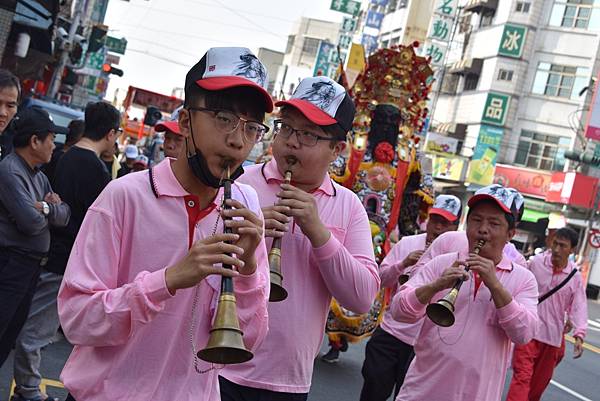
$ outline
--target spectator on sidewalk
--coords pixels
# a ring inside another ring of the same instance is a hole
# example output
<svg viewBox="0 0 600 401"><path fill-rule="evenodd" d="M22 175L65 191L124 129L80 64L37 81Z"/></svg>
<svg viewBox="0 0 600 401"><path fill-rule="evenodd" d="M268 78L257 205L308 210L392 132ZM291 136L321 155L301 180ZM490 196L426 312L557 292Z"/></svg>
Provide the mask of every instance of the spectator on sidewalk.
<svg viewBox="0 0 600 401"><path fill-rule="evenodd" d="M121 168L121 164L118 161L119 150L117 141L114 145L110 150L102 152L100 156L108 171L112 179L116 179Z"/></svg>
<svg viewBox="0 0 600 401"><path fill-rule="evenodd" d="M124 152L125 154L125 161L121 163L121 168L118 173L117 177L121 177L131 172L133 168L134 163L139 155L138 148L134 145L127 145Z"/></svg>
<svg viewBox="0 0 600 401"><path fill-rule="evenodd" d="M53 124L47 112L39 108L30 108L24 110L16 116L13 125L15 135L13 139L14 149L0 164L0 269L2 276L0 283L0 367L5 362L20 331L27 318L41 268L46 264L50 241L49 225L65 226L69 220L71 210L52 189L46 176L39 170L39 166L50 160L54 146L54 133L62 133L61 129Z"/></svg>
<svg viewBox="0 0 600 401"><path fill-rule="evenodd" d="M120 113L111 105L104 102L90 103L85 109L85 131L81 140L68 150L57 164L55 179L56 191L71 207L72 215L67 227L52 229L50 249L48 262L40 277L27 321L16 343L14 364L15 394L11 401L22 401L34 400L54 401L40 390L41 376L39 371L41 359L40 352L43 347L48 345L57 332L59 325L57 306L57 295L72 247L87 210L110 180L106 167L99 157L101 153L114 149L114 144L119 129Z"/></svg>
<svg viewBox="0 0 600 401"><path fill-rule="evenodd" d="M7 156L13 149L12 142L12 134L7 131L9 124L17 112L18 104L20 98L21 90L19 79L13 74L7 70L3 69L0 69L0 160Z"/></svg>
<svg viewBox="0 0 600 401"><path fill-rule="evenodd" d="M53 152L50 162L42 167L42 170L46 175L54 188L54 176L57 164L60 159L68 150L72 146L80 140L84 132L85 124L83 120L74 120L69 123L67 137L64 145L59 146L57 145Z"/></svg>
<svg viewBox="0 0 600 401"><path fill-rule="evenodd" d="M143 155L139 155L136 159L134 163L132 168L132 172L136 172L146 170L148 167L149 160L147 156Z"/></svg>

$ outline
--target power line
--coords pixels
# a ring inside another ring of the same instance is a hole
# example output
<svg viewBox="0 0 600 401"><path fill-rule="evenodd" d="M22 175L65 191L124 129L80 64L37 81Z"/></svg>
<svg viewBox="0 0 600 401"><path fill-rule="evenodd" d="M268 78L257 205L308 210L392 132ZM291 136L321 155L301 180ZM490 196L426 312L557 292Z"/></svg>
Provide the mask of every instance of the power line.
<svg viewBox="0 0 600 401"><path fill-rule="evenodd" d="M152 53L147 50L141 50L128 48L126 52L132 52L142 54L171 63L189 68L191 68L192 64L191 63L187 63L179 62L161 55L154 53Z"/></svg>

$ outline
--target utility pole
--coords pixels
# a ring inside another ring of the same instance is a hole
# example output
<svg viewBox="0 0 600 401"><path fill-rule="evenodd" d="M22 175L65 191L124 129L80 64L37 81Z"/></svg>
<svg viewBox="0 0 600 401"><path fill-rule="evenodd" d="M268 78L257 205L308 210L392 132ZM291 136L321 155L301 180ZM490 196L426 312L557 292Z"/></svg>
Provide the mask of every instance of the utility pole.
<svg viewBox="0 0 600 401"><path fill-rule="evenodd" d="M68 58L74 42L76 33L85 11L89 0L76 0L75 10L67 38L62 42L60 55L58 63L54 71L47 95L54 100L60 87L65 68L67 64Z"/></svg>

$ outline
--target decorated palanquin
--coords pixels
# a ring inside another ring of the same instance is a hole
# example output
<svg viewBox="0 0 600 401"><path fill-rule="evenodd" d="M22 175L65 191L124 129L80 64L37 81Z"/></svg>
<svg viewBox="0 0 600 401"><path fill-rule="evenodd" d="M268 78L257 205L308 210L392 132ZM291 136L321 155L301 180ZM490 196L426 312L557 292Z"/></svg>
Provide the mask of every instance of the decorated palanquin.
<svg viewBox="0 0 600 401"><path fill-rule="evenodd" d="M433 202L432 177L422 174L417 149L419 138L414 134L421 131L428 112L426 105L433 78L433 74L427 59L416 55L415 50L419 43L408 46L401 46L379 50L368 58L366 68L357 79L351 91L357 110L348 152L333 162L330 173L333 179L356 193L363 203L369 217L376 259L380 264L391 246L390 235L413 235L419 231L419 222L426 216L428 208ZM332 302L326 329L331 342L338 343L343 335L348 342L355 342L371 334L378 325L388 301L388 291L381 290L368 313L360 315L354 314L340 306L334 298Z"/></svg>

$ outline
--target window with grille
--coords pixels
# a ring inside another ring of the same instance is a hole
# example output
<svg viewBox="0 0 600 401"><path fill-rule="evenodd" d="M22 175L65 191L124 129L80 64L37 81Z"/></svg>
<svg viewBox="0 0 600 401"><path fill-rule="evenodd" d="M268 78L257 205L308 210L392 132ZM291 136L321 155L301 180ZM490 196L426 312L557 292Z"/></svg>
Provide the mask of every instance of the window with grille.
<svg viewBox="0 0 600 401"><path fill-rule="evenodd" d="M544 170L553 171L562 171L565 163L564 153L569 147L571 140L570 138L543 134L522 129L514 161L515 165Z"/></svg>
<svg viewBox="0 0 600 401"><path fill-rule="evenodd" d="M530 9L530 2L518 1L516 3L515 11L517 12L524 13L528 13Z"/></svg>
<svg viewBox="0 0 600 401"><path fill-rule="evenodd" d="M295 35L288 35L288 39L286 47L286 53L290 53L292 50L294 45L295 39Z"/></svg>
<svg viewBox="0 0 600 401"><path fill-rule="evenodd" d="M479 76L474 74L467 74L465 77L464 87L463 90L465 91L476 90L479 78Z"/></svg>
<svg viewBox="0 0 600 401"><path fill-rule="evenodd" d="M306 37L303 42L302 51L302 55L312 56L316 56L318 51L318 48L320 43L320 39Z"/></svg>
<svg viewBox="0 0 600 401"><path fill-rule="evenodd" d="M491 10L487 11L487 10L482 12L480 18L479 25L480 29L481 27L490 26L492 23L493 18L495 14L495 10Z"/></svg>
<svg viewBox="0 0 600 401"><path fill-rule="evenodd" d="M556 0L553 5L549 24L552 26L558 26L568 28L572 28L600 30L600 5L598 1L590 0Z"/></svg>
<svg viewBox="0 0 600 401"><path fill-rule="evenodd" d="M512 81L513 75L513 71L511 70L500 69L498 73L498 75L497 80L502 81Z"/></svg>
<svg viewBox="0 0 600 401"><path fill-rule="evenodd" d="M589 69L584 67L567 66L548 63L544 62L540 62L537 69L532 90L532 93L549 96L571 99L577 99L581 90L586 86L589 80Z"/></svg>

